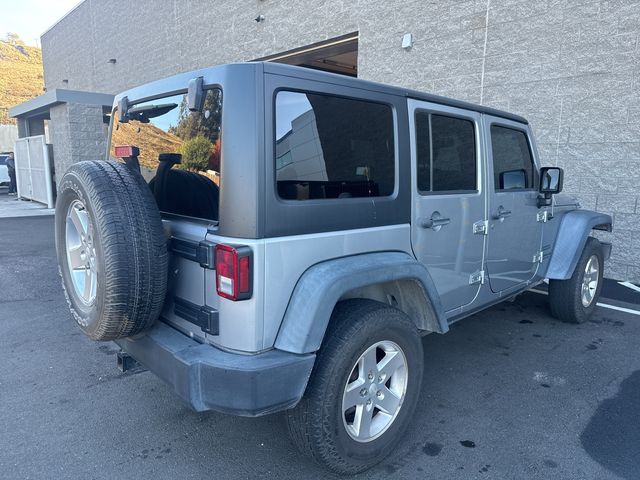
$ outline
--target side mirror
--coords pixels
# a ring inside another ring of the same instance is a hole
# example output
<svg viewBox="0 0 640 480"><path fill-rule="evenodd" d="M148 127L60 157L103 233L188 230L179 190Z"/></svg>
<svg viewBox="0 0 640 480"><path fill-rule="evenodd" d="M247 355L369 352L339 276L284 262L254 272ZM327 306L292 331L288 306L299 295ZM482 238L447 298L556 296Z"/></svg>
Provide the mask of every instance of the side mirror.
<svg viewBox="0 0 640 480"><path fill-rule="evenodd" d="M553 195L561 192L563 187L563 169L558 167L543 167L540 171L540 182L539 191L541 195L538 198L538 208L551 205L552 194Z"/></svg>
<svg viewBox="0 0 640 480"><path fill-rule="evenodd" d="M542 167L540 173L540 186L539 191L541 194L548 195L556 194L561 192L563 187L563 170L558 167Z"/></svg>

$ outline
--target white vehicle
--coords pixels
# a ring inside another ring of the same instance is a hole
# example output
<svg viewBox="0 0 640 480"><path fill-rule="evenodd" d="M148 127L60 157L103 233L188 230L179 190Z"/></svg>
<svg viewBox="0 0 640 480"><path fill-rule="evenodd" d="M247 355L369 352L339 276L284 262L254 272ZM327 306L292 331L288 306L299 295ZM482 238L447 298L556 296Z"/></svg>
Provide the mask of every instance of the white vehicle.
<svg viewBox="0 0 640 480"><path fill-rule="evenodd" d="M0 185L9 184L10 180L8 173L8 168L6 165L6 161L9 157L8 154L0 154Z"/></svg>

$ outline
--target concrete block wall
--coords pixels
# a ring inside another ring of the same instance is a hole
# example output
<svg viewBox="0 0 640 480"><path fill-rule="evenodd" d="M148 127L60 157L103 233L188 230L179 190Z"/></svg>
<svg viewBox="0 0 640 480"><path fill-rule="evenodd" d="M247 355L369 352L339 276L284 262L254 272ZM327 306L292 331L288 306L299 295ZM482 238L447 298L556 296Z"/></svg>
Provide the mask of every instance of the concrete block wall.
<svg viewBox="0 0 640 480"><path fill-rule="evenodd" d="M53 146L55 170L57 179L74 163L85 160L96 160L105 158L107 146L107 137L101 107L70 103L53 106L50 111L50 138Z"/></svg>
<svg viewBox="0 0 640 480"><path fill-rule="evenodd" d="M528 118L535 130L543 164L565 167L565 191L577 196L584 207L613 214L615 233L605 236L615 244L607 275L617 278L640 281L640 174L640 0L465 0L429 1L419 0L376 2L361 0L288 1L256 0L245 2L192 0L140 1L114 0L86 0L42 37L46 86L113 93L172 74L221 63L250 60L353 32L359 31L359 77L419 89L512 111ZM400 46L404 32L413 34L414 47L406 52ZM257 24L253 19L261 13L266 21Z"/></svg>

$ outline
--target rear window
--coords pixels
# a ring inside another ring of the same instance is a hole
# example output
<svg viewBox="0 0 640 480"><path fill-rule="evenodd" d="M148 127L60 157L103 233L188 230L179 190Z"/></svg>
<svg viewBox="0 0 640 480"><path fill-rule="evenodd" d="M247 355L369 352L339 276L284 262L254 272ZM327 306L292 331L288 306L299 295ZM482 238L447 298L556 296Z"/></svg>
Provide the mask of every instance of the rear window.
<svg viewBox="0 0 640 480"><path fill-rule="evenodd" d="M280 198L291 200L325 199L388 196L393 193L395 182L395 158L393 114L390 106L373 102L319 94L285 91L281 91L276 94L275 109L276 114L275 163L277 190Z"/></svg>
<svg viewBox="0 0 640 480"><path fill-rule="evenodd" d="M222 92L218 89L211 89L206 92L203 111L199 112L189 112L185 93L129 106L127 123L119 122L118 111L114 112L110 151L110 157L115 158L115 147L121 145L133 145L139 148L140 153L138 158L143 176L150 186L161 211L181 215L217 220L218 210L220 155L220 134L222 107Z"/></svg>

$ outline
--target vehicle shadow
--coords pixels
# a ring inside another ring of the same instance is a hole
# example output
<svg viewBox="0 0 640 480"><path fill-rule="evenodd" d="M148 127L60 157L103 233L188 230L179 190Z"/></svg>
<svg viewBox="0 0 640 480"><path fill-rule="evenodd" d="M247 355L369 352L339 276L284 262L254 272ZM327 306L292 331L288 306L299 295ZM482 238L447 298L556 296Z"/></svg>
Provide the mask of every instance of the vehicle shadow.
<svg viewBox="0 0 640 480"><path fill-rule="evenodd" d="M625 479L634 480L638 478L638 445L640 445L640 429L637 422L640 417L640 370L637 370L622 382L618 393L615 397L605 400L599 405L587 426L580 436L581 442L586 452L596 461L608 470Z"/></svg>

